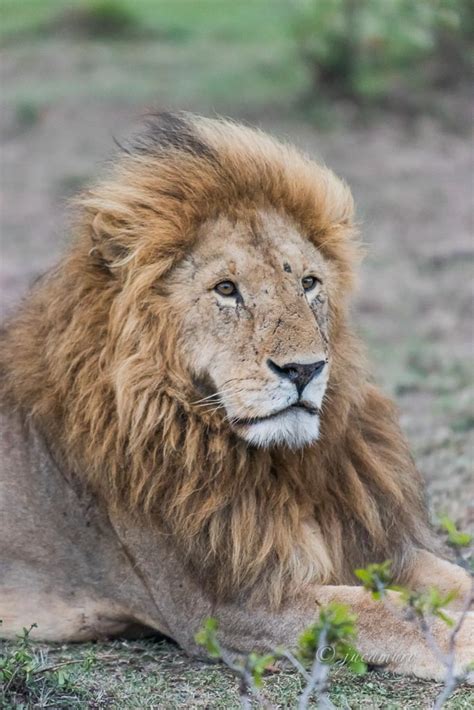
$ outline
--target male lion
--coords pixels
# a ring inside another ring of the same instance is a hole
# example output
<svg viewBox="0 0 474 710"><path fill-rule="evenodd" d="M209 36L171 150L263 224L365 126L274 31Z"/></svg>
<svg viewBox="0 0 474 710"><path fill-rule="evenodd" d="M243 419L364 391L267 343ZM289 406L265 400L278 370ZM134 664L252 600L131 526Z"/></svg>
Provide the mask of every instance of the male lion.
<svg viewBox="0 0 474 710"><path fill-rule="evenodd" d="M37 284L6 328L2 340L3 453L0 554L0 615L5 638L36 621L35 637L55 641L77 641L157 630L176 640L187 652L197 653L194 635L207 615L219 618L222 645L238 653L294 643L299 633L316 618L319 606L334 600L346 603L358 614L360 652L393 670L438 679L443 671L412 623L400 621L358 586L352 570L371 562L391 559L396 580L417 589L432 585L467 595L470 581L464 570L433 555L434 538L427 522L420 479L398 427L392 404L369 382L357 340L346 322L356 256L351 192L332 172L259 132L232 123L189 116L164 114L151 119L146 133L129 146L108 179L85 193L75 240L63 260ZM459 665L471 659L473 622L469 617L458 638ZM441 645L449 630L441 622L433 628Z"/></svg>

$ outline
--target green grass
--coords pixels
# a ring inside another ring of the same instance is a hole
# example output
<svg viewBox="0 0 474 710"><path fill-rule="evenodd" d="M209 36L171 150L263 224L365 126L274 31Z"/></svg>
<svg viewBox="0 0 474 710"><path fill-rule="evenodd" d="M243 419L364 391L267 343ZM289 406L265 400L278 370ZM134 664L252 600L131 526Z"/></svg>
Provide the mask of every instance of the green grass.
<svg viewBox="0 0 474 710"><path fill-rule="evenodd" d="M72 97L127 100L131 103L157 101L162 105L231 112L238 104L241 113L248 107L257 112L268 105L286 106L295 102L307 86L307 73L292 36L290 6L285 0L243 0L233 3L222 0L151 0L123 1L118 4L130 18L130 32L120 31L113 37L98 37L95 32L88 36L76 30L80 24L74 13L89 5L79 0L75 2L27 0L19 3L14 0L3 0L0 41L21 67L29 64L33 52L38 69L34 72L19 72L15 84L4 87L3 100L17 105L36 104L41 107ZM115 0L105 0L113 8Z"/></svg>
<svg viewBox="0 0 474 710"><path fill-rule="evenodd" d="M65 674L61 685L57 679L57 670L50 672L49 676L39 675L31 685L30 690L18 695L0 696L0 705L5 708L25 707L98 708L156 708L167 710L182 708L219 708L230 710L239 708L237 681L228 670L220 666L190 660L174 646L164 642L150 640L60 646L33 644L34 652L44 666L62 668ZM337 669L332 673L331 699L336 706L342 708L428 708L439 691L439 685L418 680L402 678L385 673L371 672L363 677L357 677L342 669ZM302 686L298 674L288 671L279 671L267 675L264 682L265 695L279 708L294 708ZM473 692L466 688L459 688L446 706L449 710L468 710L474 700ZM90 665L91 657L96 660Z"/></svg>
<svg viewBox="0 0 474 710"><path fill-rule="evenodd" d="M237 105L241 116L249 106L254 115L266 107L279 106L280 110L303 105L315 121L332 122L323 115L335 83L314 85L316 67L328 59L309 60L306 43L301 36L301 27L311 37L320 30L323 40L332 26L308 19L294 0L118 0L1 0L0 43L21 62L28 62L32 50L44 55L45 66L38 81L28 84L20 80L16 92L9 91L4 99L22 102L34 100L41 106L74 94L90 98L126 98L134 102L158 99L169 106L193 107L199 110L232 112ZM356 95L375 108L377 100L397 87L400 81L405 85L408 107L416 94L434 83L410 52L411 43L402 39L407 34L401 10L398 53L407 53L407 67L396 53L387 64L369 63L358 77ZM416 105L443 113L443 106L425 96ZM69 76L75 62L83 68L84 81L71 82ZM419 18L417 28L428 32L429 20ZM61 54L66 60L62 68L57 62ZM368 20L367 32L377 33ZM385 39L393 36L395 28L390 28ZM461 34L452 36L462 44Z"/></svg>
<svg viewBox="0 0 474 710"><path fill-rule="evenodd" d="M236 3L225 0L109 0L55 0L2 0L2 21L0 29L0 37L4 40L13 40L19 35L40 33L48 33L54 21L73 9L88 9L91 13L105 4L110 8L125 9L142 30L161 38L182 40L190 38L197 39L231 41L256 41L277 42L290 35L291 4L283 0L240 0Z"/></svg>

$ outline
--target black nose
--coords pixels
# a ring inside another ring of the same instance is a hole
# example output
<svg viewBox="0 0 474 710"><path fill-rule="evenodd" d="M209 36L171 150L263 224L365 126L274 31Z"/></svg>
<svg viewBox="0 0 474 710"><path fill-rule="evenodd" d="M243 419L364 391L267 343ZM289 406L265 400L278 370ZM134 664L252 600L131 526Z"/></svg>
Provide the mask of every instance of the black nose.
<svg viewBox="0 0 474 710"><path fill-rule="evenodd" d="M295 384L300 395L309 382L324 369L327 361L321 360L316 362L305 364L292 362L280 366L268 358L267 363L271 370L281 377L288 379Z"/></svg>

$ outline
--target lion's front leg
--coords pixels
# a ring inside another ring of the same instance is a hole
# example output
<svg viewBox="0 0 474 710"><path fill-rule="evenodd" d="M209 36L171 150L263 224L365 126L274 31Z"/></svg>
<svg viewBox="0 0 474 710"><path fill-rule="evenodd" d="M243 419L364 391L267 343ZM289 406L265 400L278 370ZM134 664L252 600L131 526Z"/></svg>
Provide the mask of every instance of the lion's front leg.
<svg viewBox="0 0 474 710"><path fill-rule="evenodd" d="M403 604L398 593L389 591L387 603L373 599L370 593L359 587L339 586L329 586L321 589L318 598L323 605L333 601L348 605L357 616L358 639L357 646L364 659L376 665L383 665L393 672L441 681L444 677L445 671L444 666L431 649L416 622L404 619ZM468 612L457 638L455 659L455 665L458 671L463 670L474 658L474 613ZM438 618L429 625L435 641L443 653L447 652L451 628ZM449 612L455 623L459 617L459 612Z"/></svg>
<svg viewBox="0 0 474 710"><path fill-rule="evenodd" d="M318 607L334 602L346 604L357 616L358 639L357 647L364 659L371 663L385 667L393 672L441 681L445 672L441 662L433 653L416 624L404 619L402 603L397 592L390 592L389 607L381 601L373 600L370 594L360 587L352 586L326 586L318 589L314 599L303 609L292 608L273 614L267 611L238 608L232 605L215 608L213 615L219 620L220 638L222 645L235 652L247 653L253 650L264 651L280 646L294 648L299 634L318 617ZM457 641L456 667L461 670L474 658L474 614L470 613L466 619ZM450 629L444 622L436 620L431 627L436 642L446 652ZM451 614L456 619L456 611Z"/></svg>
<svg viewBox="0 0 474 710"><path fill-rule="evenodd" d="M471 576L460 566L437 557L433 554L423 550L419 550L406 576L402 581L406 586L414 591L422 591L431 587L435 587L444 595L454 591L457 597L450 603L450 608L457 610L462 609L469 600L471 609L474 603L473 594L473 585Z"/></svg>

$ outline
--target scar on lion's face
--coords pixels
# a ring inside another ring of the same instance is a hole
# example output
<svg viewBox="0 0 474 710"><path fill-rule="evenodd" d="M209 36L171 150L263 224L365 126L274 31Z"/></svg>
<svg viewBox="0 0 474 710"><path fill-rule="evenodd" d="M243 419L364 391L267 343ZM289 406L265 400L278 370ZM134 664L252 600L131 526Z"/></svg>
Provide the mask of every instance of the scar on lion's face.
<svg viewBox="0 0 474 710"><path fill-rule="evenodd" d="M196 246L168 278L168 294L178 313L184 314L181 326L182 357L194 378L211 382L211 392L198 403L207 409L223 409L230 426L241 436L255 445L264 446L284 444L297 448L318 439L320 414L330 370L329 309L332 267L287 217L270 210L261 210L234 220L224 216L203 225Z"/></svg>

